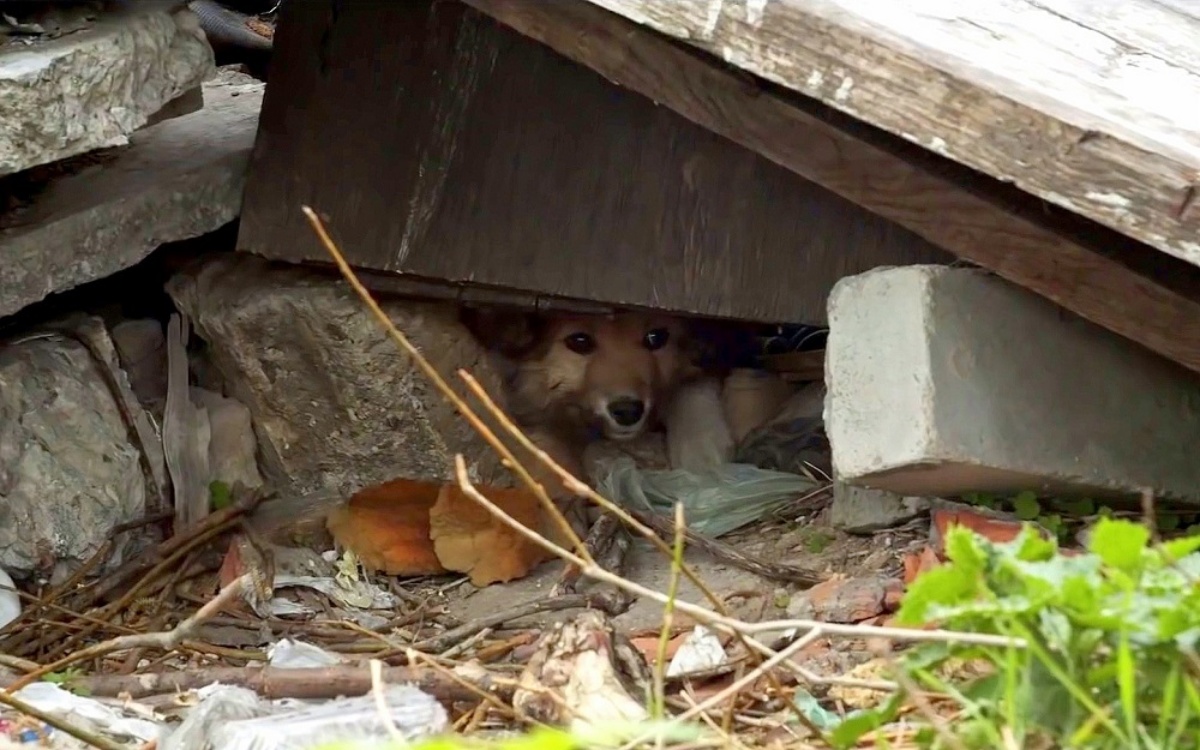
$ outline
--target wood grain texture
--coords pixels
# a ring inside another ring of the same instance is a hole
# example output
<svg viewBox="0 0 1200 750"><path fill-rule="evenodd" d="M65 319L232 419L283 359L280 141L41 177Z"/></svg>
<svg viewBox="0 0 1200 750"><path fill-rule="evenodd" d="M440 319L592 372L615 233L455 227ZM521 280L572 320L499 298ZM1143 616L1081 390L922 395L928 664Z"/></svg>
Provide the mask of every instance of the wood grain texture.
<svg viewBox="0 0 1200 750"><path fill-rule="evenodd" d="M365 270L615 305L643 306L700 315L765 321L824 322L827 292L839 278L881 265L952 260L943 249L668 109L623 88L458 2L344 3L317 1L284 4L238 236L240 248L283 260L327 260L299 209L305 203L322 213L350 262Z"/></svg>
<svg viewBox="0 0 1200 750"><path fill-rule="evenodd" d="M1200 70L1194 59L1200 46L1200 19L1179 0L1001 0L973 3L938 0L762 0L743 2L716 0L586 0L598 6L686 42L748 72L817 99L837 109L1197 265L1200 261L1200 210L1194 198L1200 178Z"/></svg>
<svg viewBox="0 0 1200 750"><path fill-rule="evenodd" d="M563 54L741 144L852 201L1111 330L1127 336L1196 371L1200 371L1200 304L1196 304L1195 286L1174 288L1154 278L1183 278L1194 268L1097 228L1087 243L1047 220L1053 212L1026 211L1001 189L991 198L984 186L946 175L957 170L940 168L932 155L883 136L835 124L815 110L760 90L742 77L613 14L579 2L551 4L527 0L467 0L471 4ZM1183 268L1152 268L1145 274L1134 271L1148 253Z"/></svg>

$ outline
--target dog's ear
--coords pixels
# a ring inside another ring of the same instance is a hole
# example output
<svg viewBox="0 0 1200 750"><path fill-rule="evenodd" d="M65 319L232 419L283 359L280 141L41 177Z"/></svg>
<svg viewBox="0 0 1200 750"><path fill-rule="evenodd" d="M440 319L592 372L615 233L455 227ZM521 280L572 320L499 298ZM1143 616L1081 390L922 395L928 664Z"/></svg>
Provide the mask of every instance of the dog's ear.
<svg viewBox="0 0 1200 750"><path fill-rule="evenodd" d="M511 358L518 358L528 353L537 345L540 331L538 318L535 314L523 311L499 308L463 306L460 310L460 320L470 333L486 348Z"/></svg>

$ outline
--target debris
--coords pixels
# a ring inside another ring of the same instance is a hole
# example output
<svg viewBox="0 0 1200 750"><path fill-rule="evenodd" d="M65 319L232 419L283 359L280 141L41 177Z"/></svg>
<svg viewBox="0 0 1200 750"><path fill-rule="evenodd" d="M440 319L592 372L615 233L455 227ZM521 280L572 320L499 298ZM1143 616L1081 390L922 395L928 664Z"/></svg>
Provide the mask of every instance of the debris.
<svg viewBox="0 0 1200 750"><path fill-rule="evenodd" d="M6 570L0 567L0 628L4 627L21 616L22 609L20 597L13 580Z"/></svg>
<svg viewBox="0 0 1200 750"><path fill-rule="evenodd" d="M333 508L327 516L326 525L339 547L352 552L365 567L388 575L407 576L443 573L446 569L437 556L431 536L431 513L443 483L398 479L361 490L344 503Z"/></svg>
<svg viewBox="0 0 1200 750"><path fill-rule="evenodd" d="M921 573L939 566L941 562L937 552L931 546L924 546L920 552L906 554L903 560L904 570L904 581L906 585L915 580Z"/></svg>
<svg viewBox="0 0 1200 750"><path fill-rule="evenodd" d="M898 580L876 576L862 576L853 578L837 577L831 578L792 598L787 608L788 615L795 618L816 620L832 623L858 623L894 610L898 607L904 584Z"/></svg>
<svg viewBox="0 0 1200 750"><path fill-rule="evenodd" d="M286 669L327 667L342 663L342 659L336 655L312 644L285 638L273 644L267 649L268 663L271 667Z"/></svg>
<svg viewBox="0 0 1200 750"><path fill-rule="evenodd" d="M618 650L611 624L598 612L586 611L567 623L558 623L538 642L537 650L522 672L513 699L513 705L519 714L532 720L555 725L565 725L573 732L602 734L614 727L643 721L649 717L644 701L633 698L626 685L646 676L648 671L638 652L631 647ZM633 670L635 674L621 674L620 669Z"/></svg>
<svg viewBox="0 0 1200 750"><path fill-rule="evenodd" d="M188 390L193 404L206 413L209 436L207 448L210 483L215 480L231 488L240 486L243 490L256 491L263 487L263 480L258 467L256 456L257 446L250 413L247 407L237 400L203 388L193 387Z"/></svg>
<svg viewBox="0 0 1200 750"><path fill-rule="evenodd" d="M722 666L729 660L720 638L705 626L697 624L680 646L667 667L666 677L678 677L692 673L712 671Z"/></svg>
<svg viewBox="0 0 1200 750"><path fill-rule="evenodd" d="M77 695L52 682L34 682L13 693L16 698L41 712L67 720L87 731L100 733L117 738L130 738L143 742L151 742L161 739L165 734L164 727L160 724L144 719L127 716L90 698Z"/></svg>
<svg viewBox="0 0 1200 750"><path fill-rule="evenodd" d="M326 524L338 545L353 552L367 568L391 575L413 576L453 571L469 574L474 585L483 586L525 576L534 567L549 558L549 553L516 533L452 484L401 479L363 490L330 513ZM545 522L540 504L532 493L524 489L478 487L486 496L518 520L536 530L542 530Z"/></svg>
<svg viewBox="0 0 1200 750"><path fill-rule="evenodd" d="M949 501L938 501L932 512L932 522L930 532L930 544L939 555L942 553L945 536L950 527L957 525L965 526L978 534L995 543L1010 542L1018 536L1026 525L1033 526L1044 538L1052 538L1050 532L1037 523L1030 521L1021 521L1011 514Z"/></svg>
<svg viewBox="0 0 1200 750"><path fill-rule="evenodd" d="M127 696L135 700L161 695L197 690L216 684L245 688L266 699L317 700L368 694L373 687L371 670L364 664L343 664L335 666L316 668L236 667L208 667L182 671L151 671L138 674L98 674L79 677L71 682L74 687L87 691L93 696ZM481 694L491 694L506 700L512 695L509 680L494 680L490 674L483 674L478 682L472 681L462 674L448 675L443 668L411 667L384 667L382 678L386 684L410 683L443 701L477 701Z"/></svg>
<svg viewBox="0 0 1200 750"><path fill-rule="evenodd" d="M440 488L436 503L430 512L431 536L439 560L448 570L469 574L472 584L480 586L509 581L527 575L533 568L552 557L546 550L517 533L463 492L457 485L447 484ZM528 490L477 486L478 491L526 527L545 533L550 522L537 498Z"/></svg>
<svg viewBox="0 0 1200 750"><path fill-rule="evenodd" d="M712 537L718 537L762 518L778 507L812 492L819 485L807 477L767 470L743 464L726 464L710 472L698 474L682 470L660 471L642 471L629 458L618 458L608 468L608 472L597 484L597 490L603 495L628 508L671 516L676 501L683 502L686 522L689 528Z"/></svg>
<svg viewBox="0 0 1200 750"><path fill-rule="evenodd" d="M207 414L193 404L190 398L187 347L191 327L186 316L172 314L167 329L168 384L162 431L162 442L174 492L175 527L184 531L207 516L211 507L209 486L211 479L207 448L210 437Z"/></svg>
<svg viewBox="0 0 1200 750"><path fill-rule="evenodd" d="M386 609L396 606L397 598L392 594L366 581L338 579L327 577L288 575L275 575L274 585L276 590L291 587L309 588L324 594L345 607L356 609Z"/></svg>
<svg viewBox="0 0 1200 750"><path fill-rule="evenodd" d="M848 533L865 534L899 526L929 511L930 502L927 498L903 496L884 491L849 485L835 479L833 486L833 500L829 509L829 524Z"/></svg>
<svg viewBox="0 0 1200 750"><path fill-rule="evenodd" d="M179 750L207 750L211 748L223 750L266 750L319 747L335 742L350 741L379 743L388 740L408 742L438 734L446 730L449 722L445 708L436 700L416 687L405 685L383 685L377 694L335 699L320 704L285 708L272 707L265 715L227 721L212 728L211 739L204 745Z"/></svg>

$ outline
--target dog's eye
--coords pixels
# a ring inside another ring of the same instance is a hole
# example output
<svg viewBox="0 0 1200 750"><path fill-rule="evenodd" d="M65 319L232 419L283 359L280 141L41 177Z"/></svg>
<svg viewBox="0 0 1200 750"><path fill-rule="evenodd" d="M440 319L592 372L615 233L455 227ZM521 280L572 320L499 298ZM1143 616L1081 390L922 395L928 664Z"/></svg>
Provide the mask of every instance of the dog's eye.
<svg viewBox="0 0 1200 750"><path fill-rule="evenodd" d="M596 344L595 339L589 334L580 332L568 335L564 340L565 346L571 351L581 355L586 355L592 353L596 348Z"/></svg>
<svg viewBox="0 0 1200 750"><path fill-rule="evenodd" d="M653 351L662 348L669 341L669 332L665 329L660 328L649 331L645 334L643 342L645 347L649 350Z"/></svg>

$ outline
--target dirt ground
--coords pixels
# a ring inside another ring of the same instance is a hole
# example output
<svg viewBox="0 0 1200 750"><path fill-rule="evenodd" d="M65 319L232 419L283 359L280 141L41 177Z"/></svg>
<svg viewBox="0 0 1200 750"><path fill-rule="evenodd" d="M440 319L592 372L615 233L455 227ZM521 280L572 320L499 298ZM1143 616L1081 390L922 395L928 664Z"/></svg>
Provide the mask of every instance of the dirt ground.
<svg viewBox="0 0 1200 750"><path fill-rule="evenodd" d="M926 542L928 521L910 527L863 536L848 535L827 525L822 513L807 523L764 523L733 533L721 540L751 557L792 565L831 575L900 577L903 553ZM698 550L689 550L684 558L711 590L726 601L732 613L748 622L785 618L790 598L803 589L787 582L765 579ZM477 589L466 583L447 592L447 611L454 618L467 621L546 596L564 567L559 561L545 563L524 579ZM628 579L659 592L668 590L671 563L645 540L637 540L630 552L626 573ZM630 610L613 621L619 628L634 632L658 627L662 621L662 604L644 599L634 603ZM520 624L532 627L572 617L572 611L534 615ZM705 605L705 597L687 580L680 582L679 599Z"/></svg>

